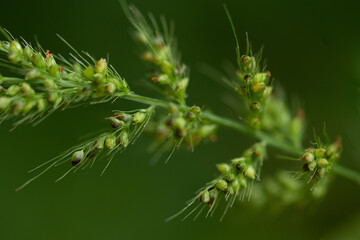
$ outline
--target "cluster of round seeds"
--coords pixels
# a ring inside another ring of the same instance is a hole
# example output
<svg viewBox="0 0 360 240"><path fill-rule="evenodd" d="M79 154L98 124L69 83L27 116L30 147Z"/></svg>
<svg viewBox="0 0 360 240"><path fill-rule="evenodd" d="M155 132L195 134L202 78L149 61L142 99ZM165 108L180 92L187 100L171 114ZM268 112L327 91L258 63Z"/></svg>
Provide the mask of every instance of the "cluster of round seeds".
<svg viewBox="0 0 360 240"><path fill-rule="evenodd" d="M10 42L1 42L0 49L7 57L8 63L11 67L18 68L17 74L20 76L12 77L0 77L0 114L6 117L13 115L30 115L33 117L48 110L55 109L61 106L65 107L72 102L78 102L87 100L91 98L110 98L115 97L113 93L128 93L129 89L125 81L112 70L108 66L106 60L102 59L92 65L77 59L75 64L71 64L65 60L61 60L64 64L58 64L52 54L48 50L45 54L35 51L29 44L21 45L18 41L14 40Z"/></svg>
<svg viewBox="0 0 360 240"><path fill-rule="evenodd" d="M337 150L333 148L326 149L324 148L318 148L316 149L312 148L308 148L302 158L304 164L303 168L304 172L310 172L314 174L319 177L324 177L327 172L331 169L331 167L336 159L337 159L339 154Z"/></svg>
<svg viewBox="0 0 360 240"><path fill-rule="evenodd" d="M113 132L101 135L100 137L86 144L82 149L77 151L73 153L71 161L73 166L75 166L85 160L90 160L97 156L101 151L105 148L110 151L117 151L128 146L131 140L135 137L134 132L138 132L139 128L143 127L144 122L146 121L149 116L149 109L144 109L134 113L120 112L116 112L113 116L109 118L111 126L114 129Z"/></svg>
<svg viewBox="0 0 360 240"><path fill-rule="evenodd" d="M217 164L216 166L221 175L220 177L210 183L208 187L204 190L200 192L199 198L201 202L209 204L210 208L214 204L217 198L221 192L228 196L232 195L237 196L241 189L245 189L247 186L249 181L256 179L257 177L256 169L259 164L261 165L265 152L265 147L263 143L259 143L248 149L243 153L242 157L233 159L230 164L224 163Z"/></svg>
<svg viewBox="0 0 360 240"><path fill-rule="evenodd" d="M242 56L240 63L240 68L237 74L240 82L235 90L246 100L249 111L249 124L257 128L260 127L263 113L267 97L271 94L273 88L269 86L270 72L261 72L258 63L256 63L255 57L249 56Z"/></svg>

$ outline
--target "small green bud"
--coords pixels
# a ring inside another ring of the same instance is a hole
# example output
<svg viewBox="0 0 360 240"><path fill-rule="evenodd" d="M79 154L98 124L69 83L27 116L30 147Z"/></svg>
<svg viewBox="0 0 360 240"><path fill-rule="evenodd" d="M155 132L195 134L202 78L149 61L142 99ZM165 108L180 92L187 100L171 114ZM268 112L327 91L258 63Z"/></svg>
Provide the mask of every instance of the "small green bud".
<svg viewBox="0 0 360 240"><path fill-rule="evenodd" d="M154 77L152 79L155 83L166 84L170 83L170 81L169 76L165 74L161 74L161 75Z"/></svg>
<svg viewBox="0 0 360 240"><path fill-rule="evenodd" d="M49 92L47 99L49 102L53 103L59 98L59 94L55 92Z"/></svg>
<svg viewBox="0 0 360 240"><path fill-rule="evenodd" d="M96 73L105 75L107 71L107 61L104 59L102 58L96 63L95 70Z"/></svg>
<svg viewBox="0 0 360 240"><path fill-rule="evenodd" d="M76 166L84 157L84 151L82 150L78 151L77 151L73 153L71 161L72 162L72 166Z"/></svg>
<svg viewBox="0 0 360 240"><path fill-rule="evenodd" d="M192 121L196 118L195 114L189 111L190 112L186 112L185 115L185 117L188 121Z"/></svg>
<svg viewBox="0 0 360 240"><path fill-rule="evenodd" d="M200 201L204 203L208 203L210 200L210 195L208 190L204 190L204 192L203 190L200 196Z"/></svg>
<svg viewBox="0 0 360 240"><path fill-rule="evenodd" d="M251 103L251 109L254 110L259 110L261 108L261 104L257 101L255 101Z"/></svg>
<svg viewBox="0 0 360 240"><path fill-rule="evenodd" d="M93 83L97 85L99 85L107 83L106 78L105 79L104 75L97 73L95 75L94 73Z"/></svg>
<svg viewBox="0 0 360 240"><path fill-rule="evenodd" d="M177 128L184 128L186 126L186 122L184 118L180 117L179 117L175 119L174 122L174 127Z"/></svg>
<svg viewBox="0 0 360 240"><path fill-rule="evenodd" d="M248 84L253 80L253 76L249 74L248 74L244 76L244 79Z"/></svg>
<svg viewBox="0 0 360 240"><path fill-rule="evenodd" d="M265 88L263 94L264 97L267 97L271 95L272 91L272 87L268 87L270 86L266 87Z"/></svg>
<svg viewBox="0 0 360 240"><path fill-rule="evenodd" d="M29 84L25 83L24 82L21 86L21 91L25 96L29 97L34 95L35 93L35 92Z"/></svg>
<svg viewBox="0 0 360 240"><path fill-rule="evenodd" d="M6 49L4 50L9 50L10 46L10 43L7 41L3 41L1 44L1 48Z"/></svg>
<svg viewBox="0 0 360 240"><path fill-rule="evenodd" d="M112 127L116 129L117 128L121 128L126 124L121 120L120 120L115 117L110 117L110 122Z"/></svg>
<svg viewBox="0 0 360 240"><path fill-rule="evenodd" d="M137 39L140 43L145 44L148 42L148 39L144 33L140 31L136 32L135 35L136 41Z"/></svg>
<svg viewBox="0 0 360 240"><path fill-rule="evenodd" d="M324 168L328 166L329 164L329 162L324 158L320 158L322 159L318 160L318 165L320 168Z"/></svg>
<svg viewBox="0 0 360 240"><path fill-rule="evenodd" d="M94 145L95 149L101 151L104 147L104 139L97 139L94 141Z"/></svg>
<svg viewBox="0 0 360 240"><path fill-rule="evenodd" d="M189 111L193 113L197 116L200 114L201 110L201 108L197 106L192 106Z"/></svg>
<svg viewBox="0 0 360 240"><path fill-rule="evenodd" d="M140 123L141 123L145 120L146 116L146 114L142 112L136 112L133 117L133 122L137 124Z"/></svg>
<svg viewBox="0 0 360 240"><path fill-rule="evenodd" d="M120 133L119 140L119 144L125 148L128 146L129 142L129 136L127 131L123 131Z"/></svg>
<svg viewBox="0 0 360 240"><path fill-rule="evenodd" d="M308 152L304 154L303 157L303 161L306 163L311 163L314 159L314 155L312 153Z"/></svg>
<svg viewBox="0 0 360 240"><path fill-rule="evenodd" d="M210 199L209 203L208 203L210 207L211 207L217 198L218 194L218 192L217 188L214 188L210 190L209 193Z"/></svg>
<svg viewBox="0 0 360 240"><path fill-rule="evenodd" d="M55 57L49 57L47 58L46 59L46 65L48 68L49 70L51 67L52 66L56 66L57 64L54 58Z"/></svg>
<svg viewBox="0 0 360 240"><path fill-rule="evenodd" d="M241 57L241 61L243 64L248 62L252 59L250 58L252 57L244 55Z"/></svg>
<svg viewBox="0 0 360 240"><path fill-rule="evenodd" d="M84 69L83 74L83 76L90 80L92 80L94 76L94 70L93 66L88 66L88 67Z"/></svg>
<svg viewBox="0 0 360 240"><path fill-rule="evenodd" d="M45 79L43 85L44 83L44 87L48 88L46 89L51 89L56 87L56 83L52 80L48 79Z"/></svg>
<svg viewBox="0 0 360 240"><path fill-rule="evenodd" d="M116 146L116 138L113 136L109 136L105 141L105 143L106 147L110 150L114 149Z"/></svg>
<svg viewBox="0 0 360 240"><path fill-rule="evenodd" d="M218 163L220 164L216 164L216 167L220 173L227 173L231 171L231 166L229 164L223 163Z"/></svg>
<svg viewBox="0 0 360 240"><path fill-rule="evenodd" d="M33 80L39 77L40 75L40 74L37 70L33 69L32 69L28 71L25 76L25 80Z"/></svg>
<svg viewBox="0 0 360 240"><path fill-rule="evenodd" d="M107 93L111 93L110 94L115 92L116 91L116 87L115 84L111 83L109 83L105 86L105 90Z"/></svg>
<svg viewBox="0 0 360 240"><path fill-rule="evenodd" d="M233 181L232 182L230 186L234 193L238 193L240 189L240 183L238 179L236 179Z"/></svg>
<svg viewBox="0 0 360 240"><path fill-rule="evenodd" d="M46 99L39 99L36 104L36 105L38 112L42 112L46 110L48 103Z"/></svg>
<svg viewBox="0 0 360 240"><path fill-rule="evenodd" d="M15 64L20 62L21 60L21 56L19 52L11 51L8 56L8 59L10 62Z"/></svg>
<svg viewBox="0 0 360 240"><path fill-rule="evenodd" d="M28 101L25 105L23 111L24 114L26 114L30 112L36 105L36 101Z"/></svg>
<svg viewBox="0 0 360 240"><path fill-rule="evenodd" d="M0 109L4 111L7 110L11 103L11 98L3 96L1 97L0 98Z"/></svg>
<svg viewBox="0 0 360 240"><path fill-rule="evenodd" d="M24 54L23 52L25 58L27 61L31 61L33 53L33 52L29 46L25 46L24 50Z"/></svg>
<svg viewBox="0 0 360 240"><path fill-rule="evenodd" d="M60 72L60 67L57 65L52 65L49 70L51 76L58 78L60 78L61 73Z"/></svg>
<svg viewBox="0 0 360 240"><path fill-rule="evenodd" d="M254 78L254 81L257 82L264 82L268 79L269 75L266 73L257 73Z"/></svg>
<svg viewBox="0 0 360 240"><path fill-rule="evenodd" d="M313 161L307 165L309 170L312 171L314 171L315 167L316 169L317 163L314 161Z"/></svg>
<svg viewBox="0 0 360 240"><path fill-rule="evenodd" d="M14 42L13 40L10 44L10 49L16 52L17 52L21 53L23 49L22 48L20 43L14 40Z"/></svg>
<svg viewBox="0 0 360 240"><path fill-rule="evenodd" d="M316 149L315 152L315 157L318 159L322 158L324 155L326 151L325 149Z"/></svg>
<svg viewBox="0 0 360 240"><path fill-rule="evenodd" d="M55 100L53 105L55 109L58 105L60 105L61 104L63 99L61 95L59 95L57 99L56 97L56 100Z"/></svg>
<svg viewBox="0 0 360 240"><path fill-rule="evenodd" d="M251 179L255 179L256 173L255 169L251 166L250 166L246 169L245 174L246 176Z"/></svg>
<svg viewBox="0 0 360 240"><path fill-rule="evenodd" d="M215 133L217 129L217 125L213 124L205 124L207 125L203 125L199 128L198 133L201 138L205 138L211 136L209 135L215 134Z"/></svg>
<svg viewBox="0 0 360 240"><path fill-rule="evenodd" d="M188 78L185 78L181 79L176 87L177 92L178 91L186 89L186 88L188 85L189 80Z"/></svg>
<svg viewBox="0 0 360 240"><path fill-rule="evenodd" d="M20 100L15 101L13 107L13 111L14 115L18 115L23 111L25 104L24 100L22 99L18 99Z"/></svg>
<svg viewBox="0 0 360 240"><path fill-rule="evenodd" d="M21 87L17 85L12 85L7 89L6 94L9 96L15 96L21 89Z"/></svg>
<svg viewBox="0 0 360 240"><path fill-rule="evenodd" d="M234 173L229 172L229 174L228 172L225 176L226 181L228 182L232 182L236 177Z"/></svg>
<svg viewBox="0 0 360 240"><path fill-rule="evenodd" d="M263 91L265 91L265 84L262 82L258 83L260 82L254 82L254 84L252 84L251 89L253 93L259 93Z"/></svg>
<svg viewBox="0 0 360 240"><path fill-rule="evenodd" d="M242 187L246 187L247 185L247 180L245 176L241 175L240 176L239 178L238 178L240 186Z"/></svg>
<svg viewBox="0 0 360 240"><path fill-rule="evenodd" d="M44 57L39 53L34 53L32 57L32 61L33 65L34 65L39 68L45 68L46 64Z"/></svg>
<svg viewBox="0 0 360 240"><path fill-rule="evenodd" d="M151 53L153 52L147 51L145 52L141 55L141 59L148 62L152 62L154 58L154 55Z"/></svg>
<svg viewBox="0 0 360 240"><path fill-rule="evenodd" d="M221 179L222 180L218 180L216 184L217 189L222 190L220 191L225 191L227 187L227 183L226 181Z"/></svg>
<svg viewBox="0 0 360 240"><path fill-rule="evenodd" d="M116 118L125 122L127 122L132 119L132 116L131 115L126 113L118 112L119 113L115 113L114 117L116 117Z"/></svg>
<svg viewBox="0 0 360 240"><path fill-rule="evenodd" d="M334 151L333 149L328 149L327 151L326 149L325 157L328 159L333 155Z"/></svg>

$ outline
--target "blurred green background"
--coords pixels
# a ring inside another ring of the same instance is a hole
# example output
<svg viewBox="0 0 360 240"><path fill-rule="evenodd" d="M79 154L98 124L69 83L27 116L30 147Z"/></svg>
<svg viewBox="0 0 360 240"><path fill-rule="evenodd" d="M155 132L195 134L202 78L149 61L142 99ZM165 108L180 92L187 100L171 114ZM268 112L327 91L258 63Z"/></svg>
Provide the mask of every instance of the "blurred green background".
<svg viewBox="0 0 360 240"><path fill-rule="evenodd" d="M360 239L360 187L344 179L336 178L324 202L307 210L289 209L277 215L264 211L254 211L238 203L229 212L223 221L219 222L220 215L207 219L200 217L196 222L175 220L164 224L164 219L181 209L195 191L215 175L215 163L228 160L239 155L254 140L227 129L221 129L217 143L198 146L194 153L183 151L176 152L168 164L162 162L152 167L149 162L151 155L146 151L151 140L145 137L116 158L104 176L99 177L105 162L100 162L93 168L71 175L57 184L52 183L65 169L54 169L19 193L14 190L31 176L27 171L66 149L83 141L80 137L107 127L109 123L103 119L110 115L111 109L130 109L138 104L122 101L116 103L77 108L55 113L37 127L22 126L9 133L11 122L5 122L0 127L0 239L169 239L223 239L227 238L280 239ZM234 40L222 6L225 2L230 10L243 47L247 31L255 49L265 46L264 56L274 77L286 91L289 99L299 98L306 111L308 127L306 142L311 141L311 127L320 129L326 120L329 136L342 135L344 150L342 164L360 170L359 156L360 130L359 124L360 116L359 88L360 82L360 1L311 1L307 0L299 1L234 1L154 0L148 1L132 0L143 12L152 11L156 17L162 14L176 23L176 34L183 59L191 68L191 83L189 87L189 104L195 103L222 114L232 116L231 112L221 99L228 91L201 73L199 66L204 63L221 69L230 62L235 63ZM88 51L99 59L109 53L111 62L119 72L127 79L133 90L146 94L146 90L141 85L145 70L137 55L136 46L129 34L130 27L116 0L58 1L41 0L23 1L13 0L0 2L0 25L8 29L15 35L33 41L35 34L46 50L65 55L69 50L54 34L59 33L78 49ZM285 165L291 169L296 169L298 165L272 158L265 163L264 175L272 175L276 169Z"/></svg>

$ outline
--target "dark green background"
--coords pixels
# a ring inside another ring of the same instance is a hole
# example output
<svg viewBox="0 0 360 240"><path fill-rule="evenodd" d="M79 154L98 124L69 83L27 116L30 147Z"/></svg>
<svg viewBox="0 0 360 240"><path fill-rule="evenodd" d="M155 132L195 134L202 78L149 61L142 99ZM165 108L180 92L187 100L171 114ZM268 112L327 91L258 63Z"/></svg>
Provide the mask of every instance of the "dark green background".
<svg viewBox="0 0 360 240"><path fill-rule="evenodd" d="M185 200L191 198L196 190L215 175L215 163L228 160L237 156L254 140L225 129L220 130L218 143L199 146L194 153L184 151L176 152L168 164L162 162L155 166L149 164L150 155L146 150L151 140L144 138L117 157L104 176L99 177L105 162L99 162L96 167L69 176L59 183L52 183L65 169L53 170L19 193L13 190L30 177L26 171L72 146L81 142L80 136L108 127L105 117L109 116L112 109L131 109L135 104L118 100L116 103L79 108L58 112L36 127L22 126L9 133L11 122L5 122L0 127L0 239L190 239L223 239L228 238L247 239L360 239L360 187L344 179L336 178L327 196L319 207L306 211L290 209L278 215L253 211L238 204L230 210L223 222L219 222L219 215L209 219L199 218L196 222L175 220L164 224L164 219L183 207ZM265 49L264 54L273 75L286 91L289 99L299 98L306 111L308 127L306 142L311 140L311 126L320 129L326 120L330 136L342 135L344 150L342 164L360 170L359 86L360 82L360 7L358 1L265 1L254 1L134 0L135 4L144 12L151 11L157 16L161 14L176 22L176 33L184 61L191 67L191 83L189 87L189 104L197 103L224 115L232 115L228 107L222 102L221 97L228 91L202 74L199 66L204 63L221 68L230 62L235 63L234 40L222 4L227 2L243 46L247 31L256 50L264 43ZM133 90L146 94L146 90L140 85L145 70L137 56L136 47L129 34L130 27L116 0L58 1L41 0L23 1L2 1L0 5L0 25L8 29L16 36L20 35L29 40L36 34L43 47L53 52L66 54L69 50L54 34L59 33L78 49L86 50L98 58L105 57L109 52L112 64L127 79ZM274 159L265 163L265 174L270 175L278 168L284 166L295 169L299 166Z"/></svg>

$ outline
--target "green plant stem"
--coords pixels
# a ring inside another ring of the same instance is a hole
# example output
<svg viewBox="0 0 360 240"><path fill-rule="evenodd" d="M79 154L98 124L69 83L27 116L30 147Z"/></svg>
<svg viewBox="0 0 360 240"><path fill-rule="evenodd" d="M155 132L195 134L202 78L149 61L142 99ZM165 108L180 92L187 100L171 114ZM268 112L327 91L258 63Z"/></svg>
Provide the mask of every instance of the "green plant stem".
<svg viewBox="0 0 360 240"><path fill-rule="evenodd" d="M300 149L282 139L276 138L265 132L257 130L256 131L246 125L234 120L230 119L208 112L202 112L201 115L203 118L208 120L221 126L224 126L232 129L252 136L262 141L264 141L269 145L276 148L293 155L298 156L303 154L303 149ZM145 104L147 104L164 108L168 107L168 103L166 101L147 97L131 93L125 96L121 96L121 98L130 100ZM338 175L354 182L360 185L360 173L342 166L337 163L334 167L334 172Z"/></svg>

